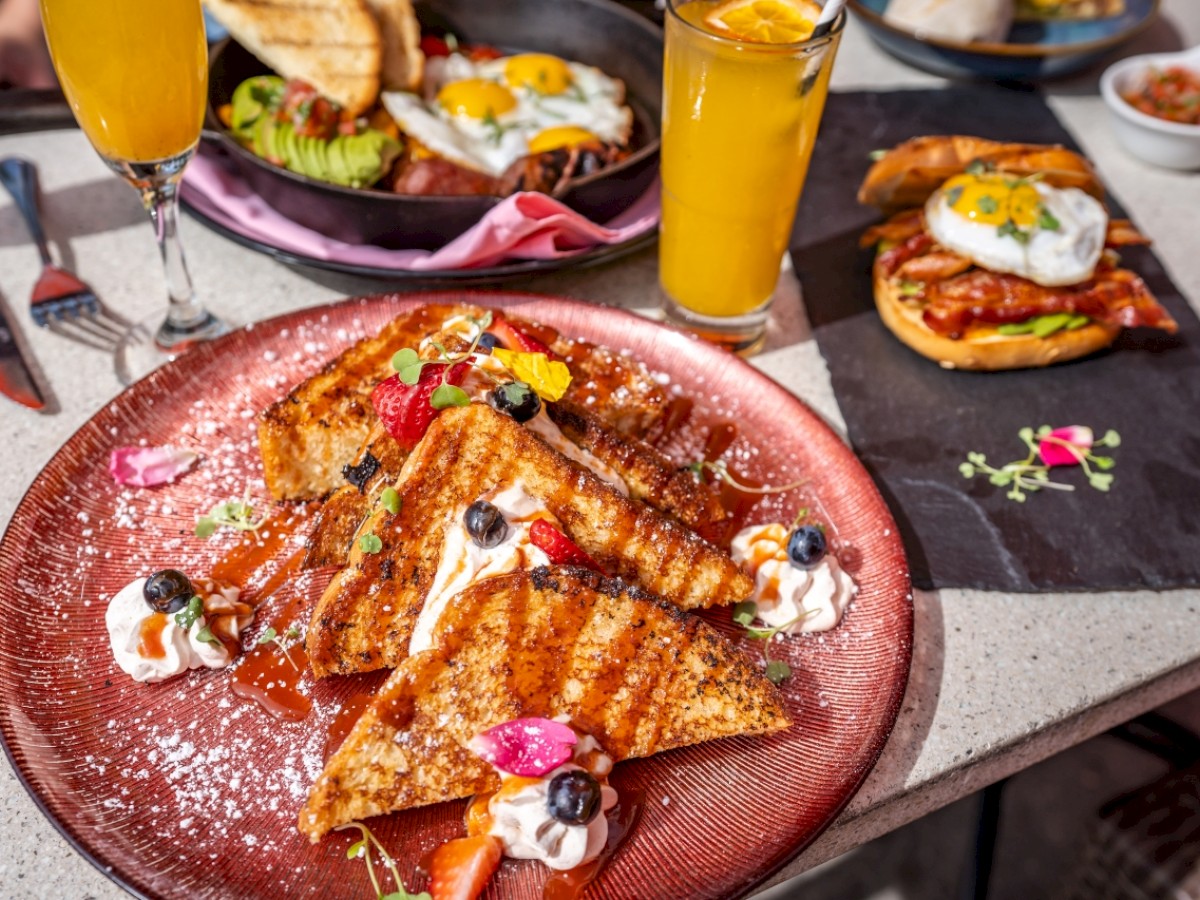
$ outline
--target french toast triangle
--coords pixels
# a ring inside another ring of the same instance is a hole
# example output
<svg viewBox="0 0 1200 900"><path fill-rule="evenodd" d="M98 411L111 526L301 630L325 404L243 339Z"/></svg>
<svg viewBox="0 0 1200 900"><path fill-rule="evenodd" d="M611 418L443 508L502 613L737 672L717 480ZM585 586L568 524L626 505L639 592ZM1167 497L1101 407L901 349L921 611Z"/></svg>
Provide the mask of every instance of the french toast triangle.
<svg viewBox="0 0 1200 900"><path fill-rule="evenodd" d="M561 431L564 438L607 466L625 482L631 496L695 530L722 521L727 515L716 492L679 467L649 444L616 430L574 402L562 400L545 404L548 417ZM355 475L357 480L338 489L326 500L311 533L303 567L345 566L354 534L381 492L399 473L407 454L378 421L348 471Z"/></svg>
<svg viewBox="0 0 1200 900"><path fill-rule="evenodd" d="M605 572L686 609L732 604L750 595L753 583L729 556L661 513L628 498L505 415L482 403L442 410L404 464L394 487L400 501L396 515L378 508L362 522L346 567L337 573L314 608L306 639L311 666L317 677L397 666L408 654L414 632L427 636L436 630L439 605L470 580L545 563L548 557L527 541L517 541L539 517L556 520L556 527ZM484 497L500 500L502 494L525 511L511 523L513 534L503 558L482 556L463 525L465 509ZM363 551L375 543L378 552Z"/></svg>
<svg viewBox="0 0 1200 900"><path fill-rule="evenodd" d="M705 622L625 584L579 568L538 567L477 582L450 600L443 619L446 626L432 648L409 657L389 677L316 781L299 816L298 829L315 842L337 825L389 812L456 799L500 787L495 771L466 747L472 737L500 723L520 717L566 717L578 732L592 735L616 762L719 738L775 732L791 725L780 696L764 674Z"/></svg>

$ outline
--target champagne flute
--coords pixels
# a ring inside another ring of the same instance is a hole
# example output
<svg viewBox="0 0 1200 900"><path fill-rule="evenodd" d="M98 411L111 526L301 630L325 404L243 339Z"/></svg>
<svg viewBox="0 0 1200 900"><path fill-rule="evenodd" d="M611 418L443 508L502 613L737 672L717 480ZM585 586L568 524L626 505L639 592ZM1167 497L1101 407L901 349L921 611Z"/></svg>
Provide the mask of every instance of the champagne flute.
<svg viewBox="0 0 1200 900"><path fill-rule="evenodd" d="M207 46L200 0L40 0L44 28L54 66L78 124L107 165L137 189L153 223L165 271L169 305L164 322L156 317L133 327L116 350L116 370L123 383L131 383L197 343L228 331L226 324L208 312L195 296L177 229L178 188L184 167L195 151L203 123L207 86Z"/></svg>

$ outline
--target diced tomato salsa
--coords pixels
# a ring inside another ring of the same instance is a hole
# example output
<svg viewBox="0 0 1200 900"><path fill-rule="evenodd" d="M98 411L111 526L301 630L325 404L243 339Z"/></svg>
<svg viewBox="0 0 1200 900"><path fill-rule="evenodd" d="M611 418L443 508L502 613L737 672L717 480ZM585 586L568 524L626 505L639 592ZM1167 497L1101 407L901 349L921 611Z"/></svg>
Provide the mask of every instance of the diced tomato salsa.
<svg viewBox="0 0 1200 900"><path fill-rule="evenodd" d="M1123 94L1123 99L1139 111L1168 121L1185 124L1200 124L1200 74L1183 67L1175 66L1163 70L1151 69L1140 88Z"/></svg>

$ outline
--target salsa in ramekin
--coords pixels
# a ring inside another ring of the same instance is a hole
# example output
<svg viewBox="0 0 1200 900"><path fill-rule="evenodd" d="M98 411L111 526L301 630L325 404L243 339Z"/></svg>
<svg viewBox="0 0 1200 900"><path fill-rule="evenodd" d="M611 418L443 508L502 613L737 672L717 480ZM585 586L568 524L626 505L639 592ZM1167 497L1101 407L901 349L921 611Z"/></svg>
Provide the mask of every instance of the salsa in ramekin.
<svg viewBox="0 0 1200 900"><path fill-rule="evenodd" d="M1200 125L1200 74L1182 66L1171 66L1164 69L1151 68L1133 89L1122 93L1122 98L1138 111L1167 121L1191 125Z"/></svg>

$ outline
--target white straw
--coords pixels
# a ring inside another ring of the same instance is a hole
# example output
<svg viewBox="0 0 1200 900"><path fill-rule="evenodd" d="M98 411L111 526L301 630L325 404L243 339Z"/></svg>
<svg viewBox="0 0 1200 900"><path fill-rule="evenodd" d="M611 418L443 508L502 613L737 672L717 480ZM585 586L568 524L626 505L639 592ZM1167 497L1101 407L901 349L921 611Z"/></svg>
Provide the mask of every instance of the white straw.
<svg viewBox="0 0 1200 900"><path fill-rule="evenodd" d="M832 24L841 12L845 4L845 0L828 0L822 9L822 13L818 20L814 29L813 37L818 37L822 36L831 28Z"/></svg>

